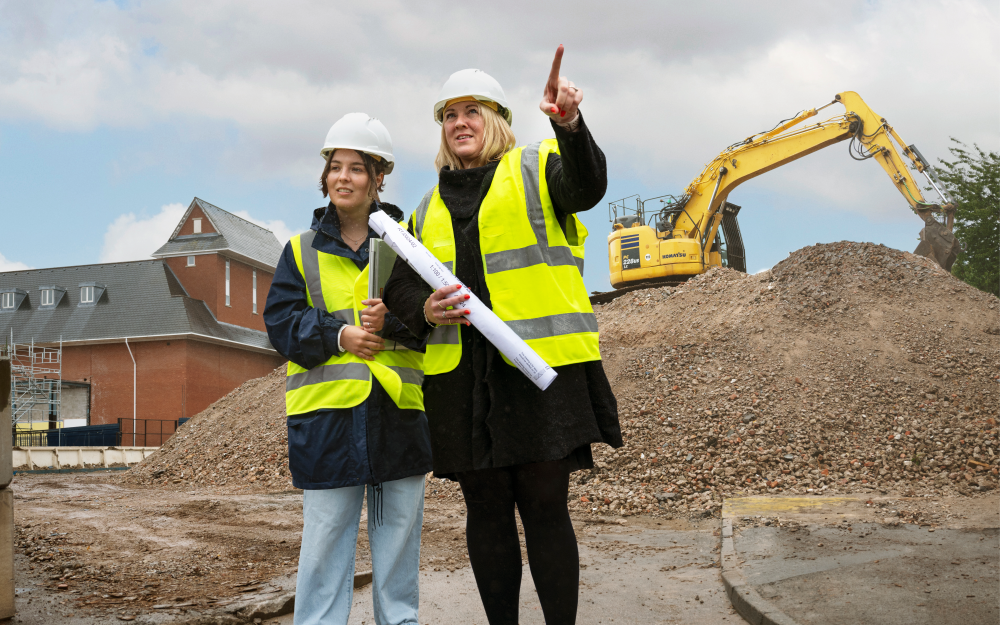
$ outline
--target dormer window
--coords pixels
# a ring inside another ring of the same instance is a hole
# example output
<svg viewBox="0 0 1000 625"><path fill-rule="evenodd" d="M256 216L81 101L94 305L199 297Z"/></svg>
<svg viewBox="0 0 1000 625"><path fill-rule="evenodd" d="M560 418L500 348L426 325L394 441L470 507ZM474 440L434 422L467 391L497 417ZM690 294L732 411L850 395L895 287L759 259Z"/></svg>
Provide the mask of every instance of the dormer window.
<svg viewBox="0 0 1000 625"><path fill-rule="evenodd" d="M202 218L193 218L193 233L198 234L202 233Z"/></svg>
<svg viewBox="0 0 1000 625"><path fill-rule="evenodd" d="M83 283L79 284L80 292L79 306L95 306L102 298L106 291L106 285L91 282L89 283Z"/></svg>
<svg viewBox="0 0 1000 625"><path fill-rule="evenodd" d="M48 285L43 285L39 287L40 295L40 309L53 309L59 305L67 289L58 286Z"/></svg>
<svg viewBox="0 0 1000 625"><path fill-rule="evenodd" d="M28 293L22 289L12 288L7 288L0 291L0 312L6 313L16 311L27 298Z"/></svg>

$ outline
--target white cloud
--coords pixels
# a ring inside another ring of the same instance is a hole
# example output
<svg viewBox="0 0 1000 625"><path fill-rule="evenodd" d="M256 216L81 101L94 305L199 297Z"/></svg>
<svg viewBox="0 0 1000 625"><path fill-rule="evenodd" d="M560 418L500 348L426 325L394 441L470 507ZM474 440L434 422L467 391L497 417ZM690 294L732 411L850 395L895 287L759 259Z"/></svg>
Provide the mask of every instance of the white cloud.
<svg viewBox="0 0 1000 625"><path fill-rule="evenodd" d="M234 211L233 214L259 226L263 227L271 231L283 246L291 237L302 232L298 230L293 230L287 226L283 220L276 220L268 221L255 218L245 211Z"/></svg>
<svg viewBox="0 0 1000 625"><path fill-rule="evenodd" d="M669 193L681 190L722 148L801 110L828 103L838 91L854 90L931 160L946 156L950 135L995 150L1000 144L996 118L996 80L983 78L1000 74L997 3L974 0L830 0L801 4L783 1L674 3L621 0L610 14L604 0L580 0L569 15L556 4L512 0L502 5L457 5L443 1L352 4L301 1L276 4L262 0L182 0L166 3L128 3L125 9L89 0L0 3L0 120L34 120L59 128L86 131L103 126L140 128L165 121L192 120L192 126L217 123L236 138L215 148L217 162L252 179L282 179L302 188L315 186L319 147L330 124L345 112L361 110L383 119L393 136L399 173L429 170L439 140L429 112L442 81L453 71L470 66L486 69L503 84L515 114L514 128L522 144L551 135L545 118L537 112L537 101L556 43L568 45L562 71L585 90L584 110L595 137L607 154L612 177L636 179ZM767 174L745 185L789 200L806 209L861 213L880 221L912 218L876 163L854 163L840 144ZM169 166L173 150L158 150L146 167ZM842 113L838 104L823 113Z"/></svg>
<svg viewBox="0 0 1000 625"><path fill-rule="evenodd" d="M133 213L122 214L109 225L105 233L103 246L100 253L99 262L105 263L149 259L153 253L167 241L186 210L188 206L178 203L163 205L160 212L148 217L138 217Z"/></svg>
<svg viewBox="0 0 1000 625"><path fill-rule="evenodd" d="M0 253L0 272L7 272L31 269L28 265L17 261L12 261L7 259Z"/></svg>

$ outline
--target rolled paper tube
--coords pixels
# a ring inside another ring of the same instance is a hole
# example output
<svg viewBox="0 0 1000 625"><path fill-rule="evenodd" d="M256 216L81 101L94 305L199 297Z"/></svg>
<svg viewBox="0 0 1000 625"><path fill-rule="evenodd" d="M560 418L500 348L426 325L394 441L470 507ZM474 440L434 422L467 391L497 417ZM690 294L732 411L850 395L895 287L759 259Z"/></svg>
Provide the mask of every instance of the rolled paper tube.
<svg viewBox="0 0 1000 625"><path fill-rule="evenodd" d="M470 296L462 305L471 312L464 316L473 325L512 363L538 387L544 391L558 375L540 356L473 293L463 284L461 290L456 292ZM431 252L384 212L376 211L370 215L369 224L397 253L412 268L435 290L448 286L461 284L457 277L440 262Z"/></svg>

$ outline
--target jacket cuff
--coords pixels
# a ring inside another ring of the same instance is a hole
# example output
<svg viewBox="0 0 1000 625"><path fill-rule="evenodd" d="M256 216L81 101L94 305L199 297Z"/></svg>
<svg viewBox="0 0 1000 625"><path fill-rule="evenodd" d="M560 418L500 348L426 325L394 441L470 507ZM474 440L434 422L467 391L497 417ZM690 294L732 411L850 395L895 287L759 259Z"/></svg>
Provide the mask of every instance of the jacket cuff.
<svg viewBox="0 0 1000 625"><path fill-rule="evenodd" d="M319 311L322 313L321 320L323 349L327 359L344 351L340 344L341 333L347 325L345 321L337 318L325 311Z"/></svg>

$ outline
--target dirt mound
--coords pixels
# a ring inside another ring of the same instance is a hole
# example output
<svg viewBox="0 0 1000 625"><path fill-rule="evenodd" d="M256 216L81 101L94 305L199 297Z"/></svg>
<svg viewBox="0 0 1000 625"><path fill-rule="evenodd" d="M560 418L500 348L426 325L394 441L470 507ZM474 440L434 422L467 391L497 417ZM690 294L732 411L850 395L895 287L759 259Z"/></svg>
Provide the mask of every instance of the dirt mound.
<svg viewBox="0 0 1000 625"><path fill-rule="evenodd" d="M977 492L995 487L997 473L998 351L998 299L962 283L925 258L876 245L844 242L803 248L768 271L753 276L718 268L676 288L649 289L631 293L597 309L605 366L618 400L626 444L623 449L595 448L596 471L578 474L571 487L577 507L628 514L638 512L707 514L721 506L721 495L751 492L849 492L875 489Z"/></svg>
<svg viewBox="0 0 1000 625"><path fill-rule="evenodd" d="M266 376L248 381L185 423L157 452L135 467L124 473L120 480L133 484L167 484L215 486L226 492L260 491L279 491L293 488L288 467L287 433L284 395L286 368L282 366Z"/></svg>
<svg viewBox="0 0 1000 625"><path fill-rule="evenodd" d="M719 508L722 495L751 492L940 491L970 494L994 488L997 480L998 355L1000 350L997 298L962 283L925 258L876 245L843 242L800 249L769 271L750 276L726 269L716 269L680 287L638 290L597 309L604 363L618 399L626 446L619 450L595 445L596 470L575 474L571 487L575 509L603 513L707 514ZM158 452L120 478L130 483L209 487L220 493L287 490L292 487L288 471L283 367L263 378L249 381L185 424ZM428 479L427 496L435 499L460 497L455 484Z"/></svg>

